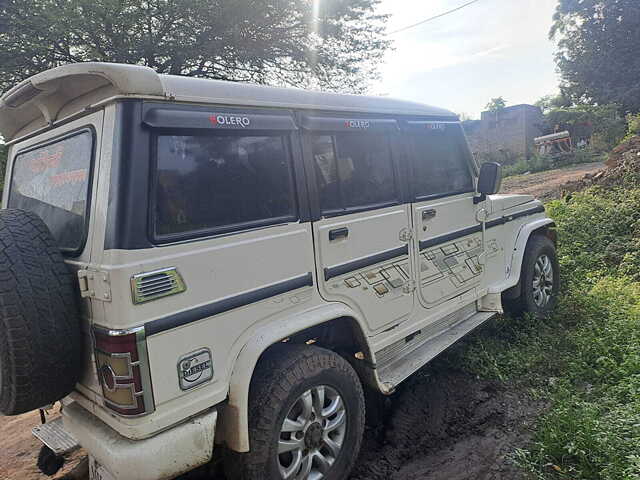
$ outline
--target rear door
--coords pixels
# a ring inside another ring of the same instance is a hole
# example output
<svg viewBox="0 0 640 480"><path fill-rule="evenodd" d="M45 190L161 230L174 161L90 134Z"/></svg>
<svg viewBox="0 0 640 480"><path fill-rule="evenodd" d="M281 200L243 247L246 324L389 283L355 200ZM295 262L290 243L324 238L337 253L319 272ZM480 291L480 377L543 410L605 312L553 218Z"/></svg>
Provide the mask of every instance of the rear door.
<svg viewBox="0 0 640 480"><path fill-rule="evenodd" d="M372 333L392 323L401 321L411 313L413 308L413 294L410 287L412 272L409 259L410 206L405 203L398 161L400 133L398 123L392 119L325 117L308 116L303 119L308 170L313 183L311 187L318 219L313 226L320 292L325 299L347 303L363 315Z"/></svg>
<svg viewBox="0 0 640 480"><path fill-rule="evenodd" d="M89 265L94 260L95 250L94 245L98 181L98 175L102 151L104 110L96 112L18 144L14 147L15 155L11 160L9 168L10 181L6 192L5 205L9 208L17 208L33 212L40 216L48 227L62 252L67 263L74 272ZM84 365L92 366L91 354L92 348L89 325L101 308L100 302L83 299L80 303L83 331L85 335ZM99 389L93 368L84 368L80 384L94 391Z"/></svg>
<svg viewBox="0 0 640 480"><path fill-rule="evenodd" d="M467 292L472 296L482 279L484 271L478 260L483 251L481 226L476 217L478 207L474 202L474 163L460 124L454 122L408 121L403 124L409 161L411 194L413 203L412 213L415 232L419 298L424 307L431 309Z"/></svg>

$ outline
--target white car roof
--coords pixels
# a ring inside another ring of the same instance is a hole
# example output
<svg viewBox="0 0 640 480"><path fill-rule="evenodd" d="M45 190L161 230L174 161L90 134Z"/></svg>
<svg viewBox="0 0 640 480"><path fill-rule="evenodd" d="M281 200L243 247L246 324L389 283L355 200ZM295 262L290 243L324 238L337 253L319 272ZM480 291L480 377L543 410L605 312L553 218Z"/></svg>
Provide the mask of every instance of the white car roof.
<svg viewBox="0 0 640 480"><path fill-rule="evenodd" d="M104 101L120 97L144 98L196 103L235 106L270 107L324 111L336 111L438 117L458 117L455 113L447 110L411 102L382 97L325 93L292 88L281 88L242 83L158 74L152 69L143 66L108 63L78 63L59 67L40 73L22 82L0 97L0 133L9 142L68 117L80 114Z"/></svg>

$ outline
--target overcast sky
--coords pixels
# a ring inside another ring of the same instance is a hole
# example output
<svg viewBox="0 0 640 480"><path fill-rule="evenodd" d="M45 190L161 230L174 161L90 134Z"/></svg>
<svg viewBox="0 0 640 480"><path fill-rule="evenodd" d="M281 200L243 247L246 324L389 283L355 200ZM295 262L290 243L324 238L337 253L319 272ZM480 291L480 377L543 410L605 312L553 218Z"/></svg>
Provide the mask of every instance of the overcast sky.
<svg viewBox="0 0 640 480"><path fill-rule="evenodd" d="M557 0L479 0L478 2L456 12L401 33L389 36L394 40L395 50L389 53L381 69L382 80L373 86L372 92L443 107L478 118L485 105L494 97L503 96L510 105L534 102L544 95L558 93L558 81L553 58L555 45L547 39ZM380 8L382 12L392 14L388 24L388 32L393 31L467 3L470 0L382 0Z"/></svg>

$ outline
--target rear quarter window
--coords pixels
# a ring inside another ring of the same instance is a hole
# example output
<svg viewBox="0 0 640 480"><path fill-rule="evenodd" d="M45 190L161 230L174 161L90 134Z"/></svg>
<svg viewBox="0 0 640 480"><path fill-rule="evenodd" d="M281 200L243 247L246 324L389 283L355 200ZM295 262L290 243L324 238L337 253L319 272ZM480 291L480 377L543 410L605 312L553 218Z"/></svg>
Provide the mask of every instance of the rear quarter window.
<svg viewBox="0 0 640 480"><path fill-rule="evenodd" d="M83 248L86 238L88 222L89 190L93 155L94 133L87 129L67 135L51 142L18 153L14 160L9 194L8 207L30 211L40 216L48 227L62 250L69 252L78 252Z"/></svg>
<svg viewBox="0 0 640 480"><path fill-rule="evenodd" d="M235 231L298 220L298 216L288 135L242 135L230 134L189 136L173 135L161 135L156 137L156 170L154 230L156 240L171 240L175 237L192 237Z"/></svg>

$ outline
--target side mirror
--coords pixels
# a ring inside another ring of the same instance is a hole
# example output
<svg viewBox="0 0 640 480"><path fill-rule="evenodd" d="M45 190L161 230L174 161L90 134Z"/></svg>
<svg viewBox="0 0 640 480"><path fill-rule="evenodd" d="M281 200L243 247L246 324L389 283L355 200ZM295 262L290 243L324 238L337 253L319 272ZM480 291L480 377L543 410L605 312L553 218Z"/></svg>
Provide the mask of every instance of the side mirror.
<svg viewBox="0 0 640 480"><path fill-rule="evenodd" d="M502 169L500 164L495 162L482 163L477 186L477 193L483 196L490 195L498 193L501 187L502 177Z"/></svg>

